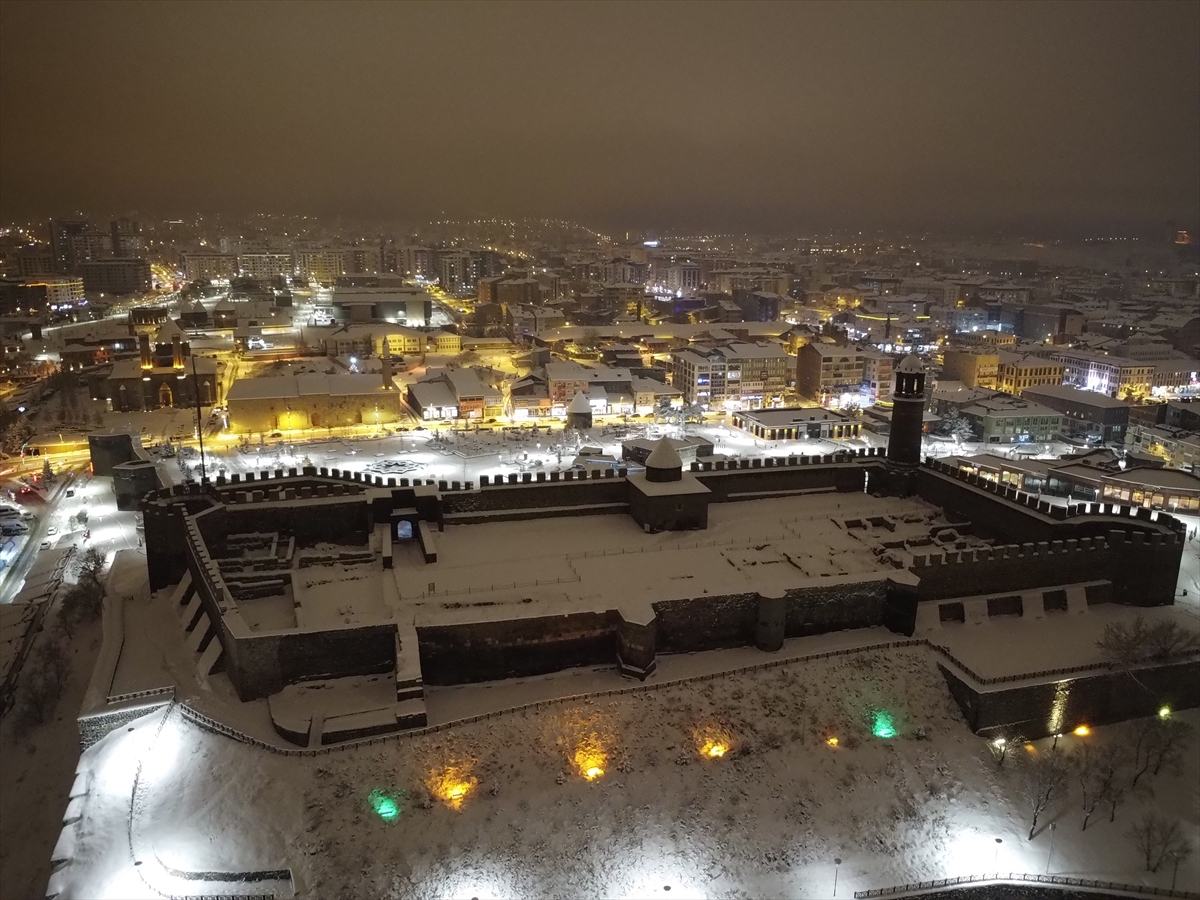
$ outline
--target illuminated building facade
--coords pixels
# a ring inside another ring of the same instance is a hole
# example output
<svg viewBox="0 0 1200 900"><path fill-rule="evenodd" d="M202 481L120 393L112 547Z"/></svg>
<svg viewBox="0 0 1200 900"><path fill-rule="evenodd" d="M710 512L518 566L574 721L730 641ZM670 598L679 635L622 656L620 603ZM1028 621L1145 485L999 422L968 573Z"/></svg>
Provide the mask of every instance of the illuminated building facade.
<svg viewBox="0 0 1200 900"><path fill-rule="evenodd" d="M1091 391L1095 391L1122 399L1140 399L1150 395L1156 369L1152 362L1086 351L1072 351L1055 352L1050 358L1063 366L1063 384Z"/></svg>
<svg viewBox="0 0 1200 900"><path fill-rule="evenodd" d="M1064 377L1064 368L1062 364L1042 357L1025 355L1000 350L996 354L998 361L996 387L1003 392L1018 396L1027 388L1046 385L1062 385Z"/></svg>
<svg viewBox="0 0 1200 900"><path fill-rule="evenodd" d="M672 352L671 377L673 386L682 392L684 403L731 409L757 409L771 405L780 398L787 384L791 361L791 357L781 345L770 343L733 343L713 348L706 353L688 349Z"/></svg>

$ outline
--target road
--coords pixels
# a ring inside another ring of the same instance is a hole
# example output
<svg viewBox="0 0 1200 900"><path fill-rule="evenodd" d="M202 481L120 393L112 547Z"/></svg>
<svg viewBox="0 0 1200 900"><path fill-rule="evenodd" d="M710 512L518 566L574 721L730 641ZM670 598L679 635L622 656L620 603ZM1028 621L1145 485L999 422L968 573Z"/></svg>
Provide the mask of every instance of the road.
<svg viewBox="0 0 1200 900"><path fill-rule="evenodd" d="M62 473L58 482L51 490L33 528L29 532L25 543L9 567L5 570L3 583L0 587L0 604L10 603L20 590L46 536L47 530L55 520L54 513L72 483L76 480L71 473Z"/></svg>

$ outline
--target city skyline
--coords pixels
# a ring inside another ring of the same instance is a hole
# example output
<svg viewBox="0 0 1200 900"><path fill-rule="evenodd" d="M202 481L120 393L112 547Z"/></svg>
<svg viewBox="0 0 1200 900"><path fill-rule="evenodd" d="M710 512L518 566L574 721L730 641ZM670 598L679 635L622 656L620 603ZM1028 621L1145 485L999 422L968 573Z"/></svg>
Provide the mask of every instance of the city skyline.
<svg viewBox="0 0 1200 900"><path fill-rule="evenodd" d="M1193 41L1200 19L1196 4L1102 4L1080 17L1069 4L1026 6L775 5L674 7L329 5L215 7L5 3L0 65L3 119L24 124L0 132L0 219L38 218L76 208L245 214L263 210L402 222L485 216L572 218L606 229L693 229L773 233L842 228L1096 235L1158 233L1170 222L1192 230L1200 216L1200 185L1193 163L1200 150L1200 57ZM55 35L55 66L41 61L34 33Z"/></svg>

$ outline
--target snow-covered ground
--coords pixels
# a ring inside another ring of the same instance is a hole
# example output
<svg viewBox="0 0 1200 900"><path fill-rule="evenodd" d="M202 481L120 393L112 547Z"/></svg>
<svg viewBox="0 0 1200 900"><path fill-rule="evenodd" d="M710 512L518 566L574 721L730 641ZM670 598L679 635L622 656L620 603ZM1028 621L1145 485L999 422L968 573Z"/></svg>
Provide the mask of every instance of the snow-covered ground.
<svg viewBox="0 0 1200 900"><path fill-rule="evenodd" d="M239 442L224 436L204 442L208 475L253 472L303 466L306 458L312 465L390 477L415 477L478 482L480 476L536 470L555 471L571 468L578 450L588 445L620 460L623 439L688 436L709 440L718 454L743 457L831 454L843 449L886 445L870 434L855 442L812 440L767 442L721 424L686 425L624 424L601 425L589 430L584 436L564 441L561 422L551 428L527 426L518 431L493 430L489 427L455 432L449 429L397 432L379 428L372 437L315 439L301 442L285 438L252 443L246 450L239 449ZM185 463L197 468L199 455L188 454ZM169 469L177 471L177 459L166 464Z"/></svg>
<svg viewBox="0 0 1200 900"><path fill-rule="evenodd" d="M429 583L434 584L433 600L417 604L428 613L446 605L441 596L485 592L494 611L520 615L530 601L563 608L611 608L623 602L725 594L809 584L820 578L893 571L879 538L863 528L849 529L833 523L850 519L888 516L895 522L894 529L880 531L890 541L921 540L928 544L932 524L941 520L940 511L916 499L878 498L862 493L810 494L798 517L795 499L780 498L712 505L706 531L646 534L627 516L586 516L471 525L451 525L438 535L438 561L427 565L415 543L396 548L394 572L399 595L406 600L426 597ZM901 562L910 561L910 555L902 549L891 552Z"/></svg>
<svg viewBox="0 0 1200 900"><path fill-rule="evenodd" d="M1078 795L1069 791L1053 806L1032 842L1017 787L1019 764L997 769L983 741L969 733L928 652L921 648L869 652L746 672L585 702L571 701L314 757L283 757L203 731L172 712L156 738L161 712L113 733L86 753L79 767L89 788L74 844L74 861L55 878L63 897L151 895L146 884L175 891L185 887L158 864L189 870L292 868L297 896L459 897L558 896L831 896L837 858L840 892L938 877L995 871L1046 872L1167 886L1172 872L1145 873L1126 832L1148 808L1182 820L1193 847L1200 839L1200 762L1193 737L1184 772L1153 777L1152 791L1080 831ZM125 818L139 761L148 784L134 821L132 856ZM1200 887L1197 855L1179 867L1179 888ZM1064 737L1059 746L1112 739L1117 728L1097 728L1087 738ZM881 714L896 734L878 738ZM1020 754L1027 758L1046 750L1041 742ZM1178 715L1195 726L1200 716L1191 710ZM1051 859L1049 823L1057 823Z"/></svg>

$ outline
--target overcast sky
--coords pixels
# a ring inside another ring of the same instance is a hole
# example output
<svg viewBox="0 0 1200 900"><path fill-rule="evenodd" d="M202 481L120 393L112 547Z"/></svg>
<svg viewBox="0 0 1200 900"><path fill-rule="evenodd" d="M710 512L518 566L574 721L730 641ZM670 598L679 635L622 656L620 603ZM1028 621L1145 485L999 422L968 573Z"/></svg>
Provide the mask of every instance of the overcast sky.
<svg viewBox="0 0 1200 900"><path fill-rule="evenodd" d="M1160 228L1170 219L1189 225L1200 219L1200 2L928 3L532 3L112 3L0 2L0 216L90 210L285 212L411 220L437 215L557 216L606 226L776 230L830 226L1053 230L1077 233Z"/></svg>

